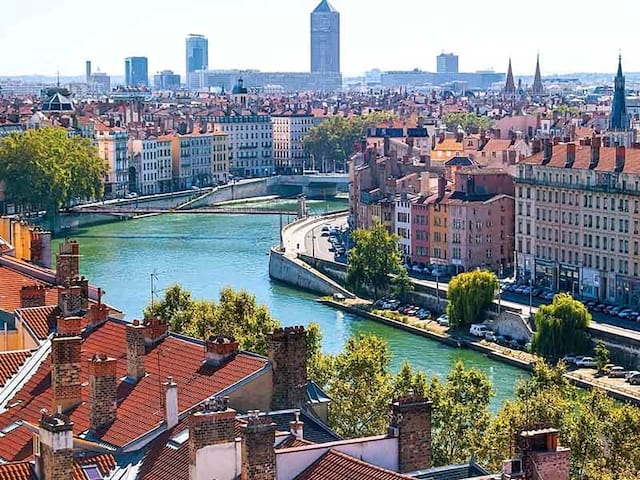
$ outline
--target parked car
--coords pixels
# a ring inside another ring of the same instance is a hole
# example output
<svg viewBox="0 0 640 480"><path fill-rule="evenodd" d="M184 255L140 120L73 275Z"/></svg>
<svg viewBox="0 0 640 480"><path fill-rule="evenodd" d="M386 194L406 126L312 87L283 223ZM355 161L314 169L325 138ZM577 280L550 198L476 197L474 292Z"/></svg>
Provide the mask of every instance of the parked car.
<svg viewBox="0 0 640 480"><path fill-rule="evenodd" d="M614 366L609 369L608 373L608 377L611 378L623 378L625 377L627 373L624 368L625 367L619 366Z"/></svg>
<svg viewBox="0 0 640 480"><path fill-rule="evenodd" d="M487 325L481 324L472 324L469 331L470 334L477 337L484 337L487 332L491 331L488 327Z"/></svg>
<svg viewBox="0 0 640 480"><path fill-rule="evenodd" d="M576 362L577 357L574 355L565 355L562 359L565 363L569 365L571 364L575 364Z"/></svg>
<svg viewBox="0 0 640 480"><path fill-rule="evenodd" d="M632 370L630 371L628 371L625 376L625 381L629 381L630 378L635 375L640 374L640 371Z"/></svg>
<svg viewBox="0 0 640 480"><path fill-rule="evenodd" d="M618 317L622 319L626 319L629 318L632 312L630 309L622 309L617 315Z"/></svg>
<svg viewBox="0 0 640 480"><path fill-rule="evenodd" d="M538 288L534 288L531 293L532 296L534 297L538 297L542 292L542 290Z"/></svg>
<svg viewBox="0 0 640 480"><path fill-rule="evenodd" d="M496 342L497 340L497 338L494 332L492 331L487 331L485 334L485 340L492 342Z"/></svg>
<svg viewBox="0 0 640 480"><path fill-rule="evenodd" d="M618 306L614 306L609 310L609 314L612 315L617 315L622 311L622 307Z"/></svg>
<svg viewBox="0 0 640 480"><path fill-rule="evenodd" d="M629 383L632 385L640 385L640 374L638 374L631 377L630 376Z"/></svg>
<svg viewBox="0 0 640 480"><path fill-rule="evenodd" d="M439 316L437 320L437 323L442 326L449 326L449 320L448 315L444 314L440 316Z"/></svg>
<svg viewBox="0 0 640 480"><path fill-rule="evenodd" d="M425 320L431 317L431 314L429 310L424 309L420 309L417 313L418 318L421 320Z"/></svg>
<svg viewBox="0 0 640 480"><path fill-rule="evenodd" d="M586 356L576 360L576 366L582 368L594 368L598 366L593 358L593 357Z"/></svg>

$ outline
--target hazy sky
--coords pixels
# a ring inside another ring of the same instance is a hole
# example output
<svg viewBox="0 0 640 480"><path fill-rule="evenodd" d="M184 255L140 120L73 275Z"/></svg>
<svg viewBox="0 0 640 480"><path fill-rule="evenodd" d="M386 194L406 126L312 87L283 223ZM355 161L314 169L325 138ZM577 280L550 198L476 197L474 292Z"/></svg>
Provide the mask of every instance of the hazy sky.
<svg viewBox="0 0 640 480"><path fill-rule="evenodd" d="M84 73L84 60L91 59L95 67L114 75L123 75L125 57L137 55L149 57L149 74L161 69L172 69L183 75L185 67L184 40L188 33L203 33L209 38L209 68L254 68L266 71L307 71L309 67L309 14L317 0L40 0L2 1L0 22L0 75L47 74L79 75ZM443 50L459 53L461 72L490 68L504 72L511 54L515 74L533 75L536 51L540 51L543 75L581 71L614 72L619 49L622 53L625 71L640 71L640 54L637 22L640 17L640 2L636 0L610 0L595 6L595 2L579 0L543 0L516 2L509 0L466 0L448 1L416 0L330 0L341 13L342 71L347 74L360 73L371 68L435 70L435 56Z"/></svg>

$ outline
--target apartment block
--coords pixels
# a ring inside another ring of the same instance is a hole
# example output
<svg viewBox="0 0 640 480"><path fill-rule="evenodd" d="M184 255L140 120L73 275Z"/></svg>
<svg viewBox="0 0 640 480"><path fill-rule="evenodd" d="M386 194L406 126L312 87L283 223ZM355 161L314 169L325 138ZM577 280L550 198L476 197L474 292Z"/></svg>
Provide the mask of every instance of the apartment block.
<svg viewBox="0 0 640 480"><path fill-rule="evenodd" d="M622 147L602 147L600 137L584 139L581 143L555 144L547 140L541 151L517 164L516 183L516 243L518 276L523 279L531 279L538 285L587 297L621 304L638 305L640 298L638 255L640 239L640 150Z"/></svg>

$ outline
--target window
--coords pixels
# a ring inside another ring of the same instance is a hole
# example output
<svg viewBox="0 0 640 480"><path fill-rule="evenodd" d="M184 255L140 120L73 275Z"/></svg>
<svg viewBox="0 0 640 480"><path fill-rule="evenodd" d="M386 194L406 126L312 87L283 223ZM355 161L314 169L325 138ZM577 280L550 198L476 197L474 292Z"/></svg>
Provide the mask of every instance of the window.
<svg viewBox="0 0 640 480"><path fill-rule="evenodd" d="M102 474L96 465L83 465L82 468L83 472L88 480L102 480L103 478Z"/></svg>

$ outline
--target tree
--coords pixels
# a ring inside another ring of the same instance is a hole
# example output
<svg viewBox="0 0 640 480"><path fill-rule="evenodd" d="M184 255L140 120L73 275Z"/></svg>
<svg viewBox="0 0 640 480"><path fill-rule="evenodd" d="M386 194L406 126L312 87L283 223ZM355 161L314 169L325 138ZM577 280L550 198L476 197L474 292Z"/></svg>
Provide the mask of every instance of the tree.
<svg viewBox="0 0 640 480"><path fill-rule="evenodd" d="M605 345L602 341L598 341L594 349L594 359L597 365L598 372L603 372L604 368L610 361L609 351Z"/></svg>
<svg viewBox="0 0 640 480"><path fill-rule="evenodd" d="M379 123L395 118L391 112L374 112L363 116L358 115L348 118L339 115L330 117L317 126L311 129L303 140L304 147L307 153L311 155L315 164L314 167L323 171L332 170L331 164L335 164L337 169L346 170L345 162L353 153L353 147L362 137L365 133L366 129Z"/></svg>
<svg viewBox="0 0 640 480"><path fill-rule="evenodd" d="M401 301L405 301L408 294L414 290L414 285L405 268L401 268L398 273L394 275L391 281L391 294L397 298Z"/></svg>
<svg viewBox="0 0 640 480"><path fill-rule="evenodd" d="M492 302L496 292L499 287L497 279L494 273L488 271L477 270L456 275L449 283L447 294L448 300L447 313L452 326L457 328L467 326L475 322L482 321L482 314Z"/></svg>
<svg viewBox="0 0 640 480"><path fill-rule="evenodd" d="M478 452L485 441L484 434L491 422L491 416L488 409L490 401L494 393L489 379L485 372L475 369L466 369L463 363L459 360L449 373L445 383L434 377L429 386L429 398L433 402L432 421L432 437L433 457L435 465L444 465L467 462L473 453Z"/></svg>
<svg viewBox="0 0 640 480"><path fill-rule="evenodd" d="M387 425L387 408L392 394L391 377L389 369L391 356L387 342L381 338L374 335L358 335L350 337L342 352L330 358L327 364L330 368L330 374L325 376L328 380L324 387L332 402L332 407L329 411L329 424L338 434L346 438L353 438L378 434L382 433Z"/></svg>
<svg viewBox="0 0 640 480"><path fill-rule="evenodd" d="M569 294L559 294L554 297L552 304L540 306L534 317L534 321L536 330L533 337L532 350L548 358L557 358L568 353L582 353L588 350L588 338L586 330L591 320L591 315L582 303L574 299Z"/></svg>
<svg viewBox="0 0 640 480"><path fill-rule="evenodd" d="M387 290L390 282L389 274L399 273L403 269L401 255L397 245L397 235L391 233L379 221L375 221L371 229L356 229L352 235L354 246L349 255L349 262L347 276L347 283L359 291L364 291L368 287L373 289L374 300L379 298L379 293Z"/></svg>
<svg viewBox="0 0 640 480"><path fill-rule="evenodd" d="M476 133L480 131L485 131L491 128L493 120L486 116L481 116L474 113L454 113L453 112L444 114L442 120L448 130L451 131L457 130L459 125L466 132Z"/></svg>
<svg viewBox="0 0 640 480"><path fill-rule="evenodd" d="M69 137L66 130L61 128L43 128L10 135L0 142L0 179L5 185L7 198L27 209L45 209L49 215L54 215L59 209L75 200L97 198L102 196L107 165L99 158L96 147L88 139L75 136Z"/></svg>
<svg viewBox="0 0 640 480"><path fill-rule="evenodd" d="M145 316L155 315L165 320L170 324L172 331L198 338L205 339L212 335L227 335L235 337L240 343L242 349L265 355L267 354L267 335L280 325L278 321L272 318L266 306L257 304L256 297L243 290L239 291L226 287L221 290L218 304L209 300L193 300L190 293L178 285L173 285L166 291L163 299L148 306L145 310Z"/></svg>
<svg viewBox="0 0 640 480"><path fill-rule="evenodd" d="M405 359L400 370L393 379L392 384L393 393L392 398L405 398L413 396L420 398L428 398L428 384L426 376L423 371L415 371Z"/></svg>

